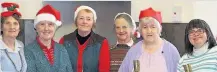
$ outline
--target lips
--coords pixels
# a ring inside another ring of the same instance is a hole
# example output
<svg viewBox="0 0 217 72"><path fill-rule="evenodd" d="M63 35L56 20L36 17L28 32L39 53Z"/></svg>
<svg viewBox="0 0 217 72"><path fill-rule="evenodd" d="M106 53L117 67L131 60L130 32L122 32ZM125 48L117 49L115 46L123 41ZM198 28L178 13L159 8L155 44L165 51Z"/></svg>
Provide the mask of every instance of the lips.
<svg viewBox="0 0 217 72"><path fill-rule="evenodd" d="M203 37L197 37L192 39L195 41L196 41L200 39L201 38Z"/></svg>
<svg viewBox="0 0 217 72"><path fill-rule="evenodd" d="M154 35L147 35L149 37Z"/></svg>
<svg viewBox="0 0 217 72"><path fill-rule="evenodd" d="M8 31L11 32L17 32L15 31Z"/></svg>
<svg viewBox="0 0 217 72"><path fill-rule="evenodd" d="M43 34L50 34L52 32L43 32Z"/></svg>

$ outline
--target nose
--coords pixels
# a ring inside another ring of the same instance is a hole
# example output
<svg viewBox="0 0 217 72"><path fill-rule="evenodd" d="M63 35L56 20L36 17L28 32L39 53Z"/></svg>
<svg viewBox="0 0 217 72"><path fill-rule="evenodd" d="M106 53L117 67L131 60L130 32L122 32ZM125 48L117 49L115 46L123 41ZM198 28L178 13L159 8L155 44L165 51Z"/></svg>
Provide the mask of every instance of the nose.
<svg viewBox="0 0 217 72"><path fill-rule="evenodd" d="M152 32L151 28L148 27L147 30L148 33L151 33Z"/></svg>
<svg viewBox="0 0 217 72"><path fill-rule="evenodd" d="M124 31L123 28L120 28L120 32L123 32Z"/></svg>
<svg viewBox="0 0 217 72"><path fill-rule="evenodd" d="M10 24L10 28L12 29L16 27L12 24Z"/></svg>
<svg viewBox="0 0 217 72"><path fill-rule="evenodd" d="M87 23L87 19L83 19L83 23L86 24Z"/></svg>
<svg viewBox="0 0 217 72"><path fill-rule="evenodd" d="M44 28L44 30L48 30L49 27L47 23Z"/></svg>

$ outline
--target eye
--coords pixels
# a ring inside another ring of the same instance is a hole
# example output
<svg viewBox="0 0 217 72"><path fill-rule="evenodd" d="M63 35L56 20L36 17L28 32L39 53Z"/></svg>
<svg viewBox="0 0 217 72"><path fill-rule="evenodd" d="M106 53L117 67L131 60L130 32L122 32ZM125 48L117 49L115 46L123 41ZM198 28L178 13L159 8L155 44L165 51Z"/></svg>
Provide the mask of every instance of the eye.
<svg viewBox="0 0 217 72"><path fill-rule="evenodd" d="M49 26L53 26L54 24L50 22L49 25Z"/></svg>
<svg viewBox="0 0 217 72"><path fill-rule="evenodd" d="M8 21L4 23L7 25L11 23Z"/></svg>
<svg viewBox="0 0 217 72"><path fill-rule="evenodd" d="M124 26L121 28L125 29L128 27Z"/></svg>
<svg viewBox="0 0 217 72"><path fill-rule="evenodd" d="M87 20L89 21L92 20L88 18Z"/></svg>
<svg viewBox="0 0 217 72"><path fill-rule="evenodd" d="M143 26L143 28L147 28L147 26Z"/></svg>
<svg viewBox="0 0 217 72"><path fill-rule="evenodd" d="M12 23L15 25L16 25L20 24L17 22Z"/></svg>
<svg viewBox="0 0 217 72"><path fill-rule="evenodd" d="M44 23L40 23L40 25L44 26L46 24Z"/></svg>
<svg viewBox="0 0 217 72"><path fill-rule="evenodd" d="M119 29L121 27L116 27L116 29Z"/></svg>
<svg viewBox="0 0 217 72"><path fill-rule="evenodd" d="M81 20L85 18L81 17L79 19Z"/></svg>

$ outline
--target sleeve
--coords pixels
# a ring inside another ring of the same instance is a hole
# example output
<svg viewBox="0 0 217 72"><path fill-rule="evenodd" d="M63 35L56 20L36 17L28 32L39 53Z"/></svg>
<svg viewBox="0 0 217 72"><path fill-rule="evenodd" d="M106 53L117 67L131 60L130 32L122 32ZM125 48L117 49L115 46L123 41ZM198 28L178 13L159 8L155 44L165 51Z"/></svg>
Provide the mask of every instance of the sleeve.
<svg viewBox="0 0 217 72"><path fill-rule="evenodd" d="M0 72L4 72L1 70L1 67L2 63L1 65L2 59L2 51L0 49Z"/></svg>
<svg viewBox="0 0 217 72"><path fill-rule="evenodd" d="M177 49L173 44L171 47L173 54L172 53L173 60L174 68L172 72L176 72L177 70L177 66L179 62L180 58L180 55Z"/></svg>
<svg viewBox="0 0 217 72"><path fill-rule="evenodd" d="M64 37L63 37L59 40L59 44L63 44L64 42Z"/></svg>
<svg viewBox="0 0 217 72"><path fill-rule="evenodd" d="M99 68L99 72L109 72L110 68L110 50L109 52L110 48L109 50L109 44L107 39L104 39L102 43L102 45L100 49L99 63L99 67L98 70Z"/></svg>
<svg viewBox="0 0 217 72"><path fill-rule="evenodd" d="M64 55L62 55L66 57L64 58L65 60L66 65L67 63L66 69L67 71L65 72L73 72L70 60L68 54L68 53L65 48L63 48L64 50L63 49L64 53L63 51Z"/></svg>
<svg viewBox="0 0 217 72"><path fill-rule="evenodd" d="M182 57L182 59L181 57L177 66L177 72L183 72L184 70L183 65L182 67L183 63L182 65L183 60L187 58L187 54L184 54Z"/></svg>
<svg viewBox="0 0 217 72"><path fill-rule="evenodd" d="M36 66L35 59L32 52L30 52L32 51L27 48L24 48L24 52L26 60L27 65L27 69L26 72L37 72Z"/></svg>

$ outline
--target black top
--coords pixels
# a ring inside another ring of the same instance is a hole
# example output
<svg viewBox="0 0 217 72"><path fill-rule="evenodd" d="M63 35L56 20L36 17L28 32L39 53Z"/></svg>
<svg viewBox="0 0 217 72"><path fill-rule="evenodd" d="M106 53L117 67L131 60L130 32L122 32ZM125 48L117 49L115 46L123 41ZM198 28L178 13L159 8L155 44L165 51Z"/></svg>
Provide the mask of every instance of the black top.
<svg viewBox="0 0 217 72"><path fill-rule="evenodd" d="M76 35L76 36L78 40L81 45L84 44L91 35L92 31L87 35L88 36L83 37L78 34L78 31Z"/></svg>

